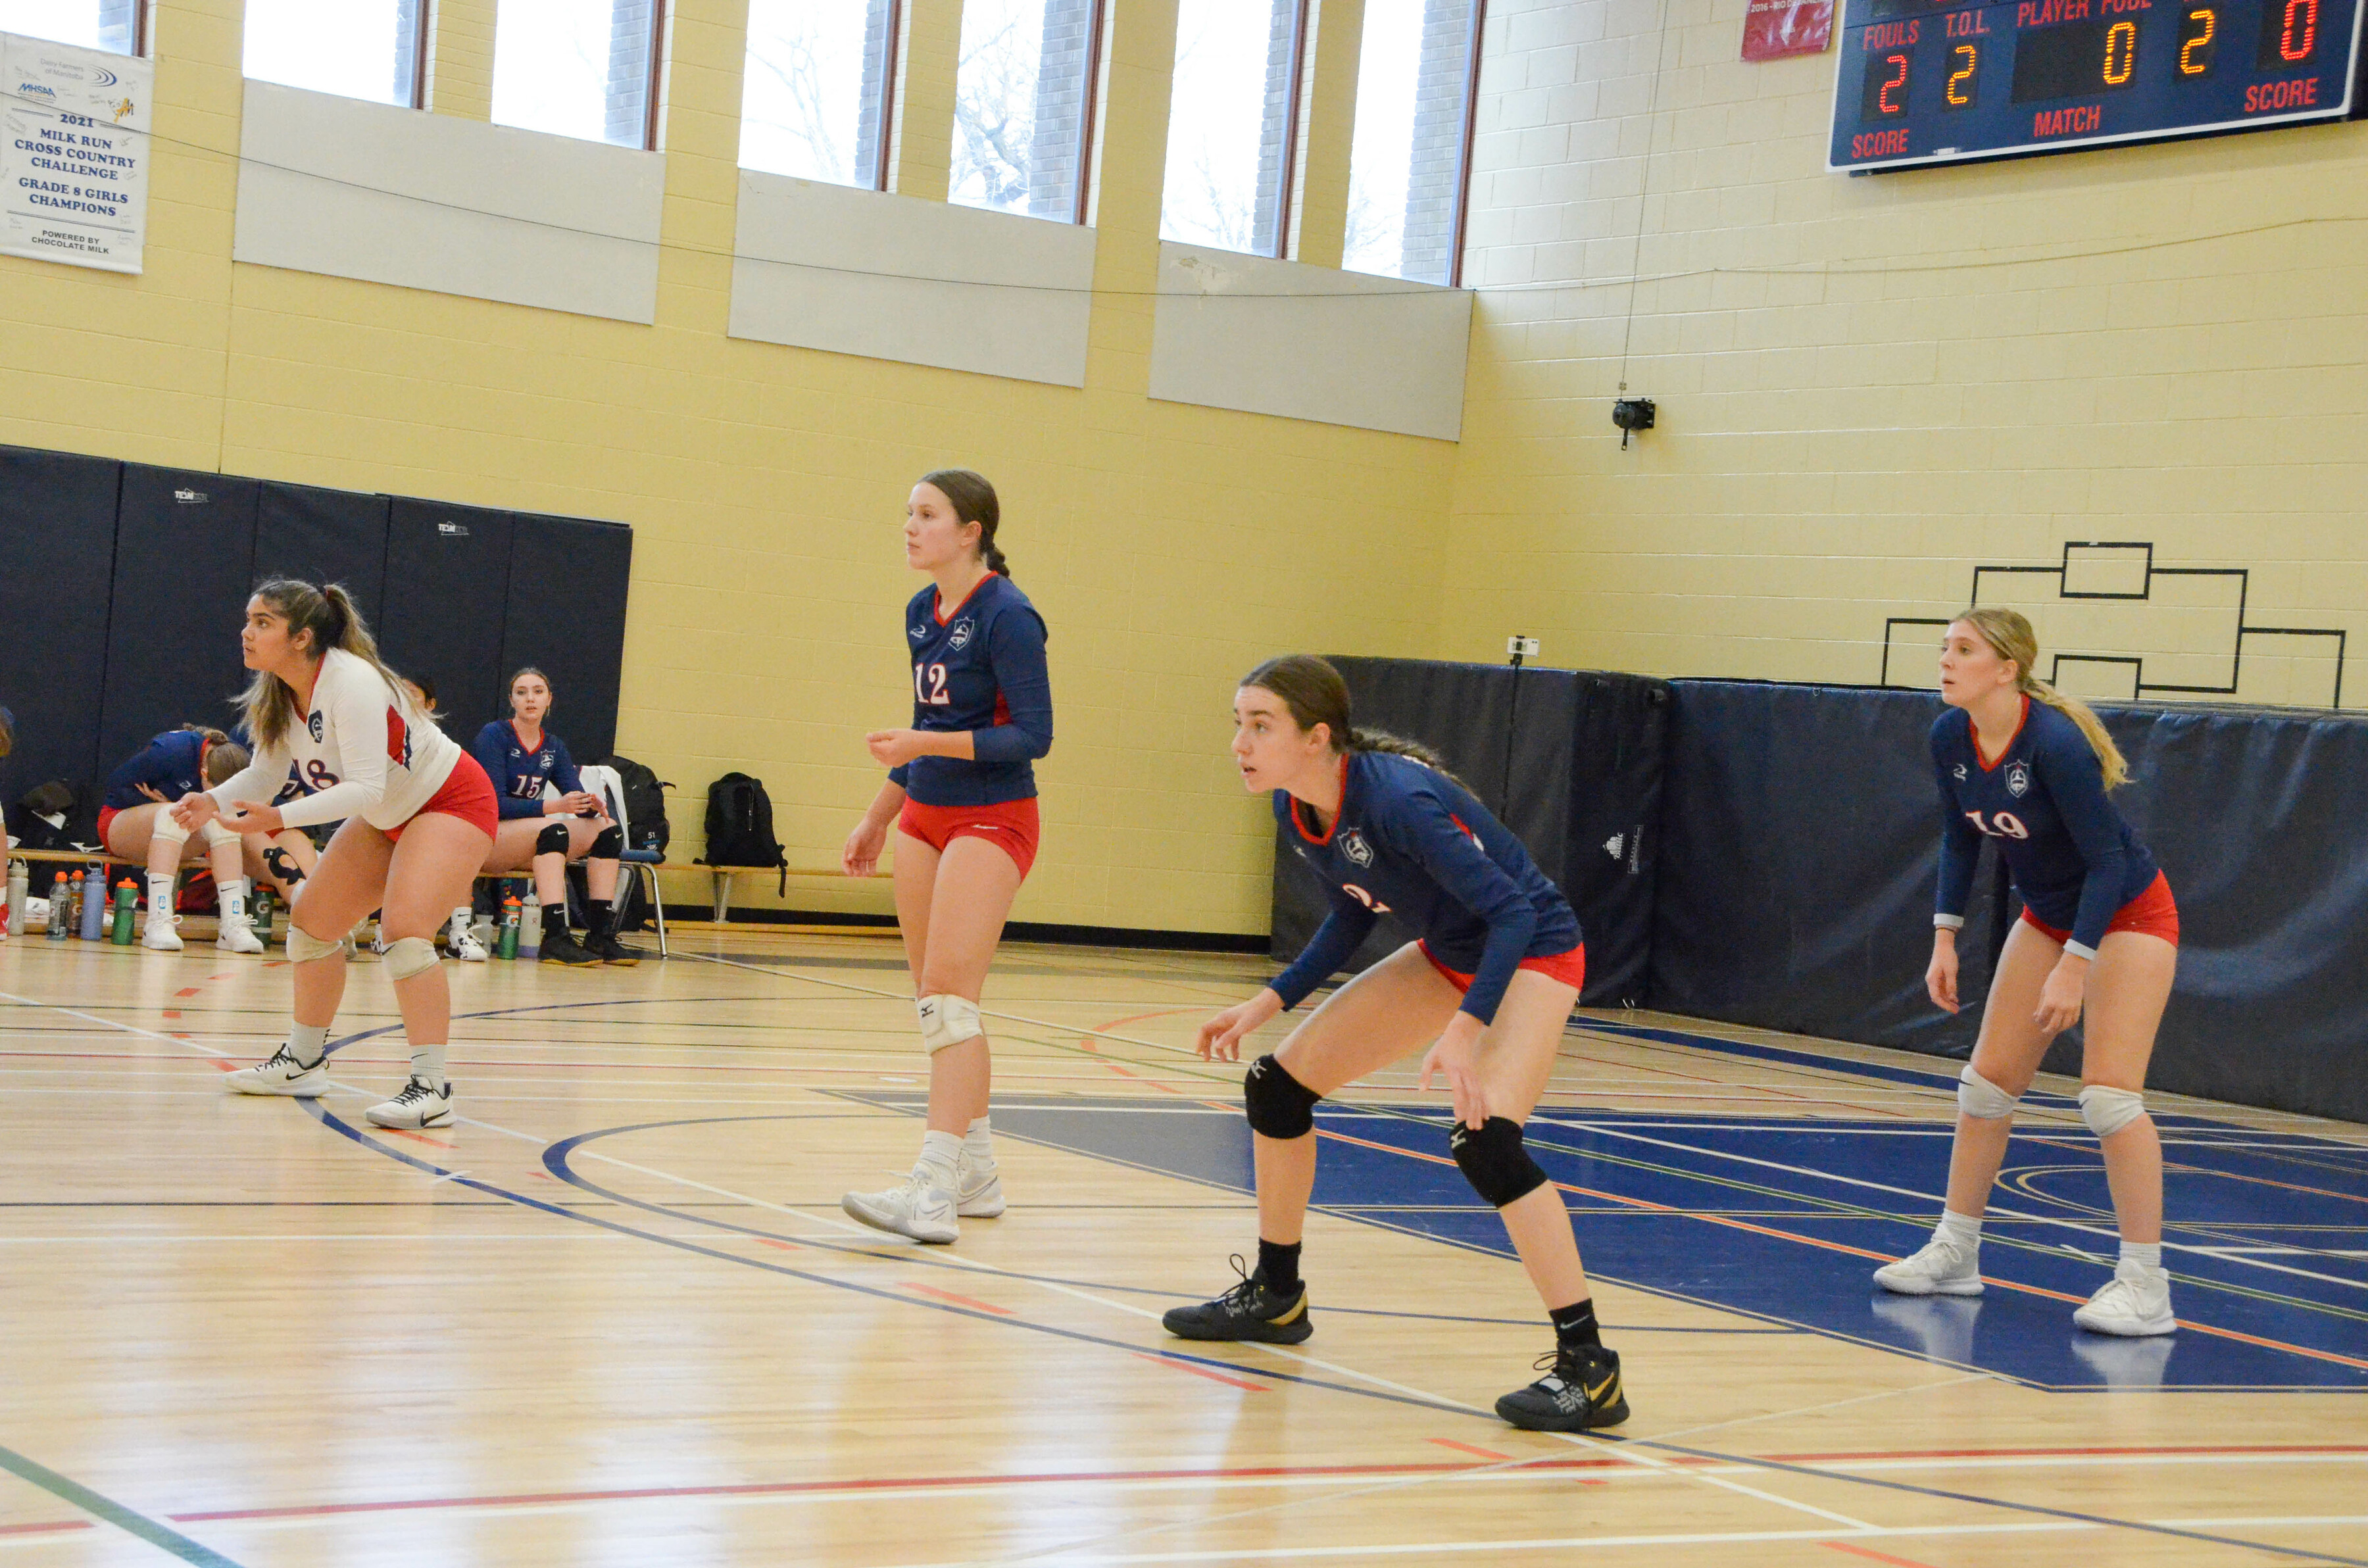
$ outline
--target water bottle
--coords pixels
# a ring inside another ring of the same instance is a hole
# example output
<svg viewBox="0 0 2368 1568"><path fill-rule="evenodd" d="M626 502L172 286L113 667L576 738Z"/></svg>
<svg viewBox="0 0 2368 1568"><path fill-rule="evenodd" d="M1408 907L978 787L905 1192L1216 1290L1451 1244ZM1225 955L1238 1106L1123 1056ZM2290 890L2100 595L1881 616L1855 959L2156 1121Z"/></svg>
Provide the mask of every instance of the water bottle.
<svg viewBox="0 0 2368 1568"><path fill-rule="evenodd" d="M266 887L257 891L253 918L254 930L259 941L268 949L272 939L273 923L273 901L270 890Z"/></svg>
<svg viewBox="0 0 2368 1568"><path fill-rule="evenodd" d="M134 940L134 927L138 889L128 875L115 889L112 903L112 921L110 937L113 945L129 948Z"/></svg>
<svg viewBox="0 0 2368 1568"><path fill-rule="evenodd" d="M542 937L542 910L536 889L529 886L520 912L519 934L518 947L518 958L533 961L539 959Z"/></svg>
<svg viewBox="0 0 2368 1568"><path fill-rule="evenodd" d="M68 923L71 908L67 874L61 870L55 876L49 902L49 915L44 934L50 941L63 941L68 934Z"/></svg>
<svg viewBox="0 0 2368 1568"><path fill-rule="evenodd" d="M505 897L502 903L502 914L495 956L503 960L515 960L518 956L521 904L516 895Z"/></svg>
<svg viewBox="0 0 2368 1568"><path fill-rule="evenodd" d="M7 882L7 899L10 914L10 926L20 935L27 931L27 908L29 897L29 874L25 861L17 860L9 862Z"/></svg>
<svg viewBox="0 0 2368 1568"><path fill-rule="evenodd" d="M83 878L81 901L77 905L79 933L82 939L96 942L105 939L107 892L106 872L104 866L95 868Z"/></svg>

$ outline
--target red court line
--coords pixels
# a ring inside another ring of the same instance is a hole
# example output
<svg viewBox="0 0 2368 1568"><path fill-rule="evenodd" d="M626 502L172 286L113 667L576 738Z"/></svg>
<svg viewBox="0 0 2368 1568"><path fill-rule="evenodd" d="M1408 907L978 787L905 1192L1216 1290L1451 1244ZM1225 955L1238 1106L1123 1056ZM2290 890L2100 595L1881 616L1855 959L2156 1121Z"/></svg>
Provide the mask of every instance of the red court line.
<svg viewBox="0 0 2368 1568"><path fill-rule="evenodd" d="M199 995L200 988L193 986L179 989L174 994L177 996L185 998Z"/></svg>
<svg viewBox="0 0 2368 1568"><path fill-rule="evenodd" d="M775 1238L760 1236L754 1238L758 1244L777 1248L780 1250L802 1251L806 1249L795 1244Z"/></svg>
<svg viewBox="0 0 2368 1568"><path fill-rule="evenodd" d="M420 1133L400 1129L386 1128L375 1130L391 1135L404 1138L450 1153L456 1146L424 1135Z"/></svg>
<svg viewBox="0 0 2368 1568"><path fill-rule="evenodd" d="M1138 1358L1172 1369L1185 1372L1248 1392L1270 1392L1269 1386L1234 1378L1196 1364L1150 1352L1138 1351L1131 1353Z"/></svg>
<svg viewBox="0 0 2368 1568"><path fill-rule="evenodd" d="M18 1537L47 1533L59 1533L94 1528L94 1525L88 1520L67 1520L62 1521L9 1525L0 1525L0 1537Z"/></svg>
<svg viewBox="0 0 2368 1568"><path fill-rule="evenodd" d="M1896 1568L1931 1568L1928 1564L1836 1540L1827 1540L1819 1543L1829 1549Z"/></svg>
<svg viewBox="0 0 2368 1568"><path fill-rule="evenodd" d="M1436 1437L1426 1439L1432 1444L1490 1462L1508 1462L1512 1456L1454 1440Z"/></svg>
<svg viewBox="0 0 2368 1568"><path fill-rule="evenodd" d="M2236 1456L2258 1454L2321 1454L2332 1456L2368 1454L2367 1445L2291 1444L2231 1445L2090 1446L1931 1449L1898 1449L1770 1455L1760 1457L1781 1462L1839 1462L1857 1460L1974 1459L1987 1458L2204 1455L2209 1456Z"/></svg>
<svg viewBox="0 0 2368 1568"><path fill-rule="evenodd" d="M905 1282L902 1289L939 1301L970 1309L1001 1316L1014 1316L1014 1310L989 1303L917 1282Z"/></svg>

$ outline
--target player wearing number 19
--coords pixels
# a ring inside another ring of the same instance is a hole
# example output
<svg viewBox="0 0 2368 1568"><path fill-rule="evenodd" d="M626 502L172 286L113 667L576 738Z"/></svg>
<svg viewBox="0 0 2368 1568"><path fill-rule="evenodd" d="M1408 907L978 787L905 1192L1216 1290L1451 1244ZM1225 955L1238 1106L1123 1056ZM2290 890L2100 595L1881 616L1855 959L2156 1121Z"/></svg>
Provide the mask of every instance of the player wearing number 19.
<svg viewBox="0 0 2368 1568"><path fill-rule="evenodd" d="M1556 1331L1548 1376L1497 1401L1497 1415L1520 1428L1571 1431L1617 1425L1627 1417L1617 1354L1605 1348L1563 1197L1525 1148L1523 1128L1546 1084L1584 978L1584 952L1574 911L1512 835L1423 746L1351 725L1349 690L1336 668L1319 657L1289 654L1253 670L1235 695L1234 755L1247 789L1269 791L1287 842L1326 882L1332 910L1304 952L1265 989L1201 1026L1199 1051L1212 1059L1237 1060L1246 1036L1305 998L1354 952L1383 913L1393 915L1420 937L1349 982L1245 1074L1245 1102L1253 1139L1259 1222L1258 1267L1215 1301L1167 1312L1167 1331L1189 1339L1299 1343L1311 1334L1308 1289L1299 1276L1303 1227L1316 1170L1315 1108L1325 1096L1426 1046L1420 1082L1443 1073L1454 1108L1448 1147L1468 1183L1499 1215Z"/></svg>
<svg viewBox="0 0 2368 1568"><path fill-rule="evenodd" d="M2025 904L1993 976L1973 1058L1963 1072L1945 1210L1930 1242L1913 1256L1875 1271L1875 1282L1896 1293L1976 1296L1984 1290L1977 1261L1982 1217L2008 1147L2012 1115L2055 1035L2086 1017L2079 1114L2099 1138L2122 1240L2115 1275L2073 1314L2081 1328L2118 1335L2167 1335L2176 1327L2161 1254L2162 1173L2160 1143L2141 1096L2157 1029L2173 984L2180 923L2167 881L2107 793L2128 777L2124 760L2094 712L2033 676L2039 648L2029 620L2012 610L1971 608L1948 627L1939 670L1945 711L1934 724L1930 743L1944 812L1934 948L1926 983L1936 1006L1958 1010L1956 931L1962 926L1983 835L1996 842Z"/></svg>
<svg viewBox="0 0 2368 1568"><path fill-rule="evenodd" d="M910 492L903 534L906 563L934 579L907 603L904 623L914 683L913 727L869 734L871 755L890 769L886 782L844 846L843 868L849 876L871 875L895 824L894 898L930 1071L927 1124L920 1157L907 1179L883 1191L845 1194L841 1207L862 1223L931 1244L955 1241L959 1218L993 1218L1006 1208L988 1129L990 1056L978 1002L1009 908L1038 852L1039 827L1032 761L1048 754L1053 735L1044 620L1010 578L1008 563L996 542L1000 503L991 483L968 470L928 473Z"/></svg>

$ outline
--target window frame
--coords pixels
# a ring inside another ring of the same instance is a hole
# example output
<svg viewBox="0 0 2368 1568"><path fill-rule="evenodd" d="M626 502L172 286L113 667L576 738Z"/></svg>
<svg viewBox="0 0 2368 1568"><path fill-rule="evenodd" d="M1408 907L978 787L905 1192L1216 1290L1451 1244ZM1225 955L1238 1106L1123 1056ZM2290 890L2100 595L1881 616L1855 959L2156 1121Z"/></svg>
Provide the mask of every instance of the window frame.
<svg viewBox="0 0 2368 1568"><path fill-rule="evenodd" d="M1482 40L1486 17L1486 0L1474 0L1468 30L1462 138L1459 151L1455 198L1448 241L1450 265L1445 286L1454 289L1463 289L1465 257L1465 240L1475 142Z"/></svg>
<svg viewBox="0 0 2368 1568"><path fill-rule="evenodd" d="M666 46L671 10L667 0L653 0L653 6L643 134L640 151L657 153L662 116L662 92L665 85ZM422 0L421 8L424 16L431 0Z"/></svg>
<svg viewBox="0 0 2368 1568"><path fill-rule="evenodd" d="M1087 227L1096 170L1094 156L1098 129L1106 22L1110 0L1093 0L1087 35L1077 154L1077 176L1070 223L1077 227Z"/></svg>
<svg viewBox="0 0 2368 1568"><path fill-rule="evenodd" d="M1294 194L1303 140L1301 129L1307 66L1307 37L1312 16L1312 0L1293 0L1295 10L1283 119L1283 142L1279 164L1274 258L1291 258Z"/></svg>
<svg viewBox="0 0 2368 1568"><path fill-rule="evenodd" d="M901 61L901 43L905 17L905 0L889 0L882 62L882 81L873 171L870 190L886 194L894 170L894 140L898 119L898 75Z"/></svg>
<svg viewBox="0 0 2368 1568"><path fill-rule="evenodd" d="M433 64L429 52L433 37L432 21L436 0L418 0L415 20L415 35L413 42L414 76L408 105L414 111L426 112L428 107L428 85Z"/></svg>

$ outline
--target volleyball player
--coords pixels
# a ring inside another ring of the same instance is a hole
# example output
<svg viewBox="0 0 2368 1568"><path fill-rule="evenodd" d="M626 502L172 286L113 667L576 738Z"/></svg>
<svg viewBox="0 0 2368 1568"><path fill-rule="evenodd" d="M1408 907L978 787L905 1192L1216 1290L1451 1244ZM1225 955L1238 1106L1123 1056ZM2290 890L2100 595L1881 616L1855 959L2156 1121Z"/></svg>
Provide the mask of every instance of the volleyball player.
<svg viewBox="0 0 2368 1568"><path fill-rule="evenodd" d="M959 1218L994 1218L1007 1207L990 1141L990 1052L979 1009L984 983L1012 903L1038 852L1040 828L1032 762L1050 752L1053 724L1042 617L1010 579L1008 561L996 543L1000 503L990 483L968 470L929 472L911 491L903 534L906 564L934 579L907 603L905 619L914 682L914 725L868 735L871 755L891 772L843 849L843 869L852 877L874 871L892 821L898 830L894 881L897 917L916 993L921 1037L931 1064L927 1126L919 1159L905 1182L882 1191L844 1195L844 1210L865 1224L931 1244L955 1241Z"/></svg>
<svg viewBox="0 0 2368 1568"><path fill-rule="evenodd" d="M499 873L531 868L542 911L541 961L571 965L607 963L630 968L643 954L619 941L616 929L621 908L616 893L624 835L597 798L586 790L564 741L543 727L554 697L544 672L531 665L521 668L508 683L513 720L489 722L477 735L470 751L498 788L501 822L483 871ZM577 858L586 858L590 922L581 943L568 933L565 864ZM554 785L561 793L546 801L545 785Z"/></svg>
<svg viewBox="0 0 2368 1568"><path fill-rule="evenodd" d="M1444 1075L1455 1113L1448 1147L1468 1182L1497 1212L1552 1320L1557 1348L1537 1364L1547 1376L1497 1401L1499 1417L1526 1429L1574 1431L1616 1425L1627 1418L1618 1355L1604 1346L1568 1213L1558 1190L1524 1149L1523 1127L1544 1088L1585 976L1581 933L1572 908L1519 843L1424 746L1351 725L1349 694L1338 672L1322 658L1291 654L1258 666L1235 694L1234 754L1247 790L1267 790L1292 847L1328 884L1331 911L1304 952L1266 988L1202 1025L1198 1046L1203 1057L1235 1061L1245 1037L1304 1000L1350 956L1386 912L1422 935L1339 989L1244 1078L1259 1212L1258 1267L1214 1301L1168 1311L1164 1326L1186 1339L1300 1343L1311 1335L1308 1288L1299 1274L1304 1221L1315 1175L1315 1107L1326 1096L1427 1045L1420 1083Z"/></svg>
<svg viewBox="0 0 2368 1568"><path fill-rule="evenodd" d="M214 819L245 835L344 819L290 905L289 948L296 997L288 1040L264 1063L227 1074L227 1085L236 1092L316 1097L329 1087L324 1053L345 984L346 933L375 907L389 945L384 958L411 1048L411 1078L395 1096L366 1112L377 1126L409 1129L448 1124L453 1116L446 1057L451 1007L433 939L447 913L465 898L498 822L493 788L481 767L427 718L411 690L387 667L345 589L275 578L259 585L249 601L242 644L245 666L255 672L245 696L247 729L257 747L252 766L211 791L188 796L172 809L183 827L198 832ZM269 802L292 773L313 790L276 808Z"/></svg>
<svg viewBox="0 0 2368 1568"><path fill-rule="evenodd" d="M2079 1114L2099 1138L2122 1241L2115 1274L2072 1316L2089 1331L2128 1336L2169 1334L2176 1328L2161 1253L2162 1176L2160 1142L2141 1095L2157 1027L2174 983L2179 914L2167 881L2108 795L2128 778L2125 761L2095 713L2032 675L2040 649L2029 620L2011 609L1973 608L1948 627L1939 666L1945 711L1931 728L1930 748L1942 803L1943 829L1933 950L1926 983L1937 1006L1958 1011L1956 937L1970 894L1981 838L1996 842L2025 905L1992 978L1972 1060L1963 1071L1945 1208L1931 1241L1912 1256L1874 1271L1877 1284L1902 1294L1978 1296L1981 1220L2009 1144L2012 1114L2055 1034L2086 1017Z"/></svg>
<svg viewBox="0 0 2368 1568"><path fill-rule="evenodd" d="M176 930L175 891L180 864L202 852L210 861L217 891L219 914L217 948L232 952L261 954L265 947L252 929L246 907L245 846L241 835L216 821L206 824L199 846L170 812L170 804L236 775L251 761L248 751L220 731L190 724L158 735L109 774L97 826L99 840L110 854L146 868L148 907L142 944L150 949L178 952L184 946Z"/></svg>

